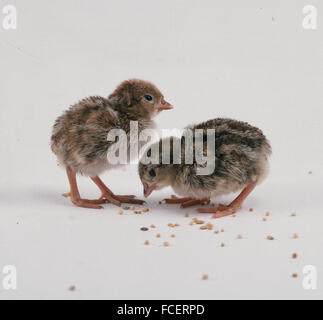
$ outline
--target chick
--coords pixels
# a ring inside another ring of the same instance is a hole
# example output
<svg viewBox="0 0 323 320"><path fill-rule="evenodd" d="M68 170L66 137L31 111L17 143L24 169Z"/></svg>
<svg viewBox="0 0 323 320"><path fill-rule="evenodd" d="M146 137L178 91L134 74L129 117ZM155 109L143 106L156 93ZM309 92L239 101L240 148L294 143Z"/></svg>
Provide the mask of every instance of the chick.
<svg viewBox="0 0 323 320"><path fill-rule="evenodd" d="M172 109L172 105L165 101L161 92L152 84L142 80L133 79L122 82L108 98L93 96L84 99L72 106L59 117L54 124L51 139L51 149L57 157L59 164L66 168L70 186L70 192L62 195L66 197L71 197L71 200L76 206L99 209L103 207L98 205L109 201L118 206L124 202L141 204L145 201L134 199L134 195L126 196L119 196L114 194L102 181L98 176L104 171L119 166L110 164L107 158L108 149L115 143L107 140L108 132L112 129L124 129L128 138L130 129L130 121L137 121L139 132L145 129L156 127L151 119L163 110ZM100 189L102 194L98 200L81 199L76 180L76 174L88 175ZM130 147L128 142L128 153Z"/></svg>
<svg viewBox="0 0 323 320"><path fill-rule="evenodd" d="M214 129L214 148L209 149L214 157L214 169L210 174L200 175L197 170L201 165L195 156L191 164L183 164L186 137L177 138L172 137L170 143L170 164L163 164L162 157L165 152L161 147L165 140L161 140L148 148L145 155L150 155L153 150L159 149L159 164L143 164L141 159L138 167L141 180L144 187L144 193L145 197L149 196L153 190L158 190L170 185L177 194L184 196L184 198L165 199L166 203L181 203L184 208L192 205L208 203L211 197L242 190L238 197L228 205L219 205L218 207L202 208L197 209L198 212L209 213L214 213L213 217L218 218L235 213L241 207L243 202L257 184L261 183L267 175L269 167L268 158L271 153L271 148L269 142L263 134L261 130L246 123L229 119L219 118L188 127L194 133L196 129L202 129L203 135L202 148L198 148L194 138L187 148L195 154L205 154L207 145L206 133L208 129ZM180 155L181 161L177 161L172 148L176 140L181 145Z"/></svg>

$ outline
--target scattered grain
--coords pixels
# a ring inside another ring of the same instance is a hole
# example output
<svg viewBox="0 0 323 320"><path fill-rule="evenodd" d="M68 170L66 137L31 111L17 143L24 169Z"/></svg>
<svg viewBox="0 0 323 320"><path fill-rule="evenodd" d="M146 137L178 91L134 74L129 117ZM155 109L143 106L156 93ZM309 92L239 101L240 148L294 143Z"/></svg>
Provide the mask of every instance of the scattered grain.
<svg viewBox="0 0 323 320"><path fill-rule="evenodd" d="M158 238L162 237L161 236L160 233L157 233L156 236Z"/></svg>
<svg viewBox="0 0 323 320"><path fill-rule="evenodd" d="M294 239L297 239L298 238L298 234L296 233L294 233L293 236Z"/></svg>
<svg viewBox="0 0 323 320"><path fill-rule="evenodd" d="M298 257L297 253L293 253L292 256L293 259L296 259Z"/></svg>
<svg viewBox="0 0 323 320"><path fill-rule="evenodd" d="M202 276L202 280L208 280L208 278L209 278L207 274L203 274Z"/></svg>
<svg viewBox="0 0 323 320"><path fill-rule="evenodd" d="M149 208L142 208L141 211L144 212L148 212L149 210Z"/></svg>
<svg viewBox="0 0 323 320"><path fill-rule="evenodd" d="M140 210L134 210L134 214L142 214L142 211Z"/></svg>
<svg viewBox="0 0 323 320"><path fill-rule="evenodd" d="M293 273L292 276L293 278L297 278L298 277L297 273Z"/></svg>
<svg viewBox="0 0 323 320"><path fill-rule="evenodd" d="M224 247L226 245L223 243L221 243L221 247Z"/></svg>
<svg viewBox="0 0 323 320"><path fill-rule="evenodd" d="M219 230L222 232L224 232L224 229Z"/></svg>
<svg viewBox="0 0 323 320"><path fill-rule="evenodd" d="M293 212L292 211L291 216L296 216L296 214L297 213Z"/></svg>
<svg viewBox="0 0 323 320"><path fill-rule="evenodd" d="M135 206L130 206L129 209L131 210L135 210L136 209Z"/></svg>
<svg viewBox="0 0 323 320"><path fill-rule="evenodd" d="M237 237L237 239L242 239L244 237L240 234L238 234Z"/></svg>
<svg viewBox="0 0 323 320"><path fill-rule="evenodd" d="M148 231L150 229L146 227L141 227L140 230L143 231Z"/></svg>
<svg viewBox="0 0 323 320"><path fill-rule="evenodd" d="M147 245L149 245L149 241L147 240L145 240L144 244Z"/></svg>
<svg viewBox="0 0 323 320"><path fill-rule="evenodd" d="M265 214L266 216L270 216L271 213L267 211Z"/></svg>
<svg viewBox="0 0 323 320"><path fill-rule="evenodd" d="M270 235L268 235L267 238L269 240L274 240L274 237Z"/></svg>
<svg viewBox="0 0 323 320"><path fill-rule="evenodd" d="M312 171L310 171L307 173L311 175L312 173Z"/></svg>
<svg viewBox="0 0 323 320"><path fill-rule="evenodd" d="M129 210L131 208L128 206L123 206L121 207L125 210Z"/></svg>
<svg viewBox="0 0 323 320"><path fill-rule="evenodd" d="M164 242L163 245L165 246L169 246L169 242Z"/></svg>
<svg viewBox="0 0 323 320"><path fill-rule="evenodd" d="M264 222L268 220L266 218L262 218L262 222L263 220Z"/></svg>
<svg viewBox="0 0 323 320"><path fill-rule="evenodd" d="M189 217L189 214L187 213L185 213L185 217Z"/></svg>
<svg viewBox="0 0 323 320"><path fill-rule="evenodd" d="M171 237L174 238L175 238L175 234L171 234Z"/></svg>
<svg viewBox="0 0 323 320"><path fill-rule="evenodd" d="M75 291L76 288L75 285L70 285L72 286L69 286L68 290L71 291Z"/></svg>
<svg viewBox="0 0 323 320"><path fill-rule="evenodd" d="M123 210L119 210L118 214L119 213L121 215L124 213Z"/></svg>
<svg viewBox="0 0 323 320"><path fill-rule="evenodd" d="M255 210L253 208L249 208L249 211L252 212Z"/></svg>
<svg viewBox="0 0 323 320"><path fill-rule="evenodd" d="M152 228L156 228L155 225L151 224L150 227Z"/></svg>

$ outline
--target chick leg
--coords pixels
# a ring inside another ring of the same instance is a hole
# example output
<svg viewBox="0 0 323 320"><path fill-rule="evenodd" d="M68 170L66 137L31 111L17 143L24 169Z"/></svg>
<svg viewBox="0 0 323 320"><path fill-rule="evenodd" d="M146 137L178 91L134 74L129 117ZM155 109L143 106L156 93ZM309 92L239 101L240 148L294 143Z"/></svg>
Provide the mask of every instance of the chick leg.
<svg viewBox="0 0 323 320"><path fill-rule="evenodd" d="M256 184L250 184L242 190L242 192L228 205L221 205L221 204L216 208L198 208L197 211L201 213L214 213L213 218L218 218L226 216L233 214L239 210L242 206L243 202L252 191L255 188Z"/></svg>
<svg viewBox="0 0 323 320"><path fill-rule="evenodd" d="M69 181L70 187L70 192L62 195L66 197L70 196L71 198L72 203L76 205L77 206L87 208L100 209L104 207L97 205L105 202L105 200L92 200L82 199L80 196L77 184L76 177L76 173L69 167L67 167L66 170Z"/></svg>
<svg viewBox="0 0 323 320"><path fill-rule="evenodd" d="M195 199L188 197L183 197L185 198L180 198L164 199L166 204L175 204L179 203L181 204L181 208L185 208L196 205L201 204L209 203L210 199L206 198L202 199Z"/></svg>
<svg viewBox="0 0 323 320"><path fill-rule="evenodd" d="M114 195L112 191L108 188L98 176L97 176L93 178L90 178L94 181L93 182L98 186L102 193L102 194L99 200L105 199L114 204L120 207L121 203L144 204L144 200L134 199L136 197L133 195L121 195L123 196L118 195Z"/></svg>

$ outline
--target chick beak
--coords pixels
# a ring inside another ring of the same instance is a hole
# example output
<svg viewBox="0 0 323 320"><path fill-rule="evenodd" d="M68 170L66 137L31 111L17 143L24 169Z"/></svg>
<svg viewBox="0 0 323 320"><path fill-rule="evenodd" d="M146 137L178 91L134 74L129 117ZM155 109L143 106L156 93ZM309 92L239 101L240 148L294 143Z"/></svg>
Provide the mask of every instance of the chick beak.
<svg viewBox="0 0 323 320"><path fill-rule="evenodd" d="M169 103L163 99L161 102L161 103L157 108L157 109L159 112L163 110L169 110L173 109L173 106Z"/></svg>
<svg viewBox="0 0 323 320"><path fill-rule="evenodd" d="M144 184L144 197L146 198L156 189L157 185L158 184L154 184L150 186L148 184Z"/></svg>

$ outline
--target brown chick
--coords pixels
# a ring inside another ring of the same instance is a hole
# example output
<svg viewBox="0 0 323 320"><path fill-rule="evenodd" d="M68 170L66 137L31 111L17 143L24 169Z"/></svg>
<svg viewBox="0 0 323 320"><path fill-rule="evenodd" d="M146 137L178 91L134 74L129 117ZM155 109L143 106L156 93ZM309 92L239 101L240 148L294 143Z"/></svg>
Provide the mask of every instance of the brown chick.
<svg viewBox="0 0 323 320"><path fill-rule="evenodd" d="M136 199L133 195L127 196L117 196L102 181L98 175L105 171L119 166L110 164L107 158L108 149L115 143L106 139L110 129L123 129L129 138L130 121L137 121L139 132L145 129L156 127L152 120L160 111L171 109L171 105L165 101L161 92L152 83L135 79L122 82L108 98L93 96L84 99L72 106L57 119L54 125L51 138L51 148L57 157L59 164L66 168L70 186L70 192L62 195L66 197L71 197L71 201L77 206L98 209L103 207L98 205L109 201L119 207L123 202L142 204L144 201ZM100 189L102 194L98 200L81 199L76 180L76 174L88 175ZM128 152L130 147L128 142Z"/></svg>
<svg viewBox="0 0 323 320"><path fill-rule="evenodd" d="M159 164L143 164L141 159L139 166L139 174L144 187L144 193L145 197L149 196L153 190L158 190L170 185L177 194L184 196L184 198L165 199L166 203L181 203L182 207L208 203L212 197L242 190L238 197L228 205L220 205L216 208L199 208L197 212L214 213L213 217L217 218L232 214L241 208L243 202L253 189L266 178L269 166L268 158L271 153L270 144L259 128L252 126L245 122L219 118L188 127L194 135L195 130L201 129L203 134L200 145L196 144L196 138L186 145L186 136L179 138L171 137L170 151L162 149L163 139L148 148L146 155L150 156L153 150L159 150ZM208 148L214 162L213 170L208 174L198 174L198 169L204 166L196 160L197 155L206 154L207 142L206 134L208 128L214 130L214 144ZM191 151L194 156L192 163L183 163L186 155L185 150ZM163 164L162 160L165 153L169 152L170 164ZM172 151L176 140L180 147L179 156Z"/></svg>

